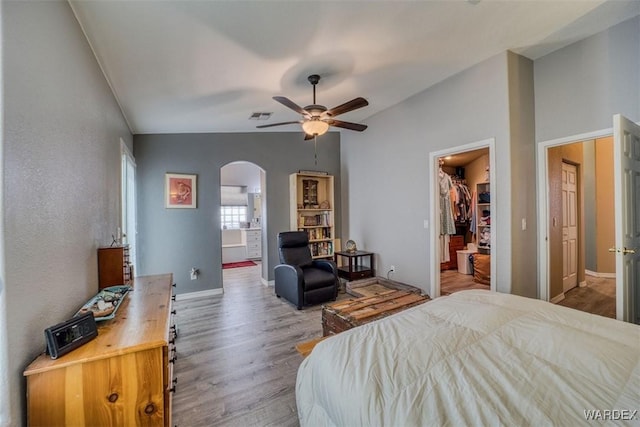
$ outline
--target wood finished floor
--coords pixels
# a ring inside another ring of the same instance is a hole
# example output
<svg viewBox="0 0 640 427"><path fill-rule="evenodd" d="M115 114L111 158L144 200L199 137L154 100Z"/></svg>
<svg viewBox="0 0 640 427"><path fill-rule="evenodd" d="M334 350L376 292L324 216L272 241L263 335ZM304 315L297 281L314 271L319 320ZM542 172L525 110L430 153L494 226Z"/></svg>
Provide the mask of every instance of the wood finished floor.
<svg viewBox="0 0 640 427"><path fill-rule="evenodd" d="M564 299L557 304L589 313L611 318L616 318L615 292L615 279L609 278L602 278L586 275L586 286L573 288L566 293ZM470 289L489 289L489 286L476 283L473 280L473 276L458 273L457 270L446 270L441 272L441 294L446 295L463 290Z"/></svg>
<svg viewBox="0 0 640 427"><path fill-rule="evenodd" d="M615 279L611 278L600 278L586 275L586 287L576 287L565 293L565 298L557 304L610 318L616 318L616 288Z"/></svg>
<svg viewBox="0 0 640 427"><path fill-rule="evenodd" d="M224 270L224 295L175 302L176 320L179 330L175 376L179 379L173 402L173 423L179 426L299 426L295 400L295 381L298 368L303 359L294 348L295 344L322 335L321 318L321 306L308 307L300 311L283 299L275 297L273 287L265 287L260 281L260 266Z"/></svg>
<svg viewBox="0 0 640 427"><path fill-rule="evenodd" d="M489 290L490 286L477 283L473 281L473 275L460 274L457 270L445 270L441 272L441 295L448 295L458 291L470 289L480 289Z"/></svg>

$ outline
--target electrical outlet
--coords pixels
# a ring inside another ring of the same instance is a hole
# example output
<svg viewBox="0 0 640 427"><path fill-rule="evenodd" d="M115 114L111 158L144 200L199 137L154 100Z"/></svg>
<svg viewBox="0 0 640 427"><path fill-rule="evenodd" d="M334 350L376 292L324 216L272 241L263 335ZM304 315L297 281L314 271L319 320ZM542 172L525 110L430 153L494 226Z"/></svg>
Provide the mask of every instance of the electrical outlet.
<svg viewBox="0 0 640 427"><path fill-rule="evenodd" d="M390 272L395 272L395 265L391 265L390 268Z"/></svg>

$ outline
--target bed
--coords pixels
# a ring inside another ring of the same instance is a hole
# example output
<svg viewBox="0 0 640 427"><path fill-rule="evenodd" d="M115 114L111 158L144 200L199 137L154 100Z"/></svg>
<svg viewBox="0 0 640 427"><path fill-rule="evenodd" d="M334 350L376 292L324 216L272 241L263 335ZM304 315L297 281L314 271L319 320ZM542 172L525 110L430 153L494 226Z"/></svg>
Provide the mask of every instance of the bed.
<svg viewBox="0 0 640 427"><path fill-rule="evenodd" d="M481 290L469 290L442 297L381 320L343 332L319 343L299 367L296 386L296 398L301 426L464 426L582 425L589 416L602 421L613 419L615 424L640 426L640 393L640 326L585 313L533 299Z"/></svg>

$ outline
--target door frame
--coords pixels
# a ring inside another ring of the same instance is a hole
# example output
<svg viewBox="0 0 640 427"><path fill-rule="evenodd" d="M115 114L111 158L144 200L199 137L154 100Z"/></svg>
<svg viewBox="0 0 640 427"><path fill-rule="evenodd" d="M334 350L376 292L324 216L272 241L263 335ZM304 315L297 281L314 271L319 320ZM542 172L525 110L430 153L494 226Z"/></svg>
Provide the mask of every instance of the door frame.
<svg viewBox="0 0 640 427"><path fill-rule="evenodd" d="M549 288L550 284L549 271L549 247L548 242L549 226L548 222L549 210L548 202L549 198L548 175L548 149L551 148L574 143L611 136L613 135L613 128L599 130L571 136L549 140L538 143L536 154L537 174L538 183L537 188L538 210L538 275L539 279L538 284L538 299L549 301Z"/></svg>
<svg viewBox="0 0 640 427"><path fill-rule="evenodd" d="M492 203L491 207L492 223L498 224L497 211L493 201L497 199L496 182L495 138L490 138L474 142L429 153L429 188L431 192L431 197L429 213L429 220L425 222L425 227L429 229L429 236L428 247L432 249L429 262L430 270L430 295L432 299L440 296L440 255L437 231L440 227L439 202L439 184L438 173L439 169L438 158L453 155L484 148L489 148L490 190ZM494 255L490 264L491 275L490 286L491 291L496 291L496 258ZM497 250L496 241L496 236L499 232L497 228L491 228L491 244L492 252Z"/></svg>
<svg viewBox="0 0 640 427"><path fill-rule="evenodd" d="M137 259L137 237L138 233L137 220L137 165L132 152L127 146L122 138L120 138L120 147L121 151L120 162L121 167L120 174L120 226L117 233L117 238L124 242L125 235L127 244L130 246L130 255L129 263L133 266L134 276L138 270ZM128 182L122 178L128 177L128 165L132 165L133 171L133 188L129 189ZM133 199L132 206L129 206L130 199ZM129 213L133 213L133 218L129 218ZM128 190L132 190L131 195ZM130 220L134 224L129 224ZM133 234L129 231L133 229Z"/></svg>

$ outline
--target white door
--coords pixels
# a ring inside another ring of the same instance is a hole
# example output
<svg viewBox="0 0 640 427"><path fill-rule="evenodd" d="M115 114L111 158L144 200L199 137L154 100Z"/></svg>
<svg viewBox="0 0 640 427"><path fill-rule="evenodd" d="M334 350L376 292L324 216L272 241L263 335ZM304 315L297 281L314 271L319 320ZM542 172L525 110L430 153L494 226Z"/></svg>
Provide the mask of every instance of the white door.
<svg viewBox="0 0 640 427"><path fill-rule="evenodd" d="M614 183L615 212L616 272L616 314L618 319L640 324L640 258L640 129L637 125L620 115L614 115L614 168L615 172Z"/></svg>
<svg viewBox="0 0 640 427"><path fill-rule="evenodd" d="M577 166L562 162L562 244L563 266L563 293L577 286L578 245L577 202Z"/></svg>

